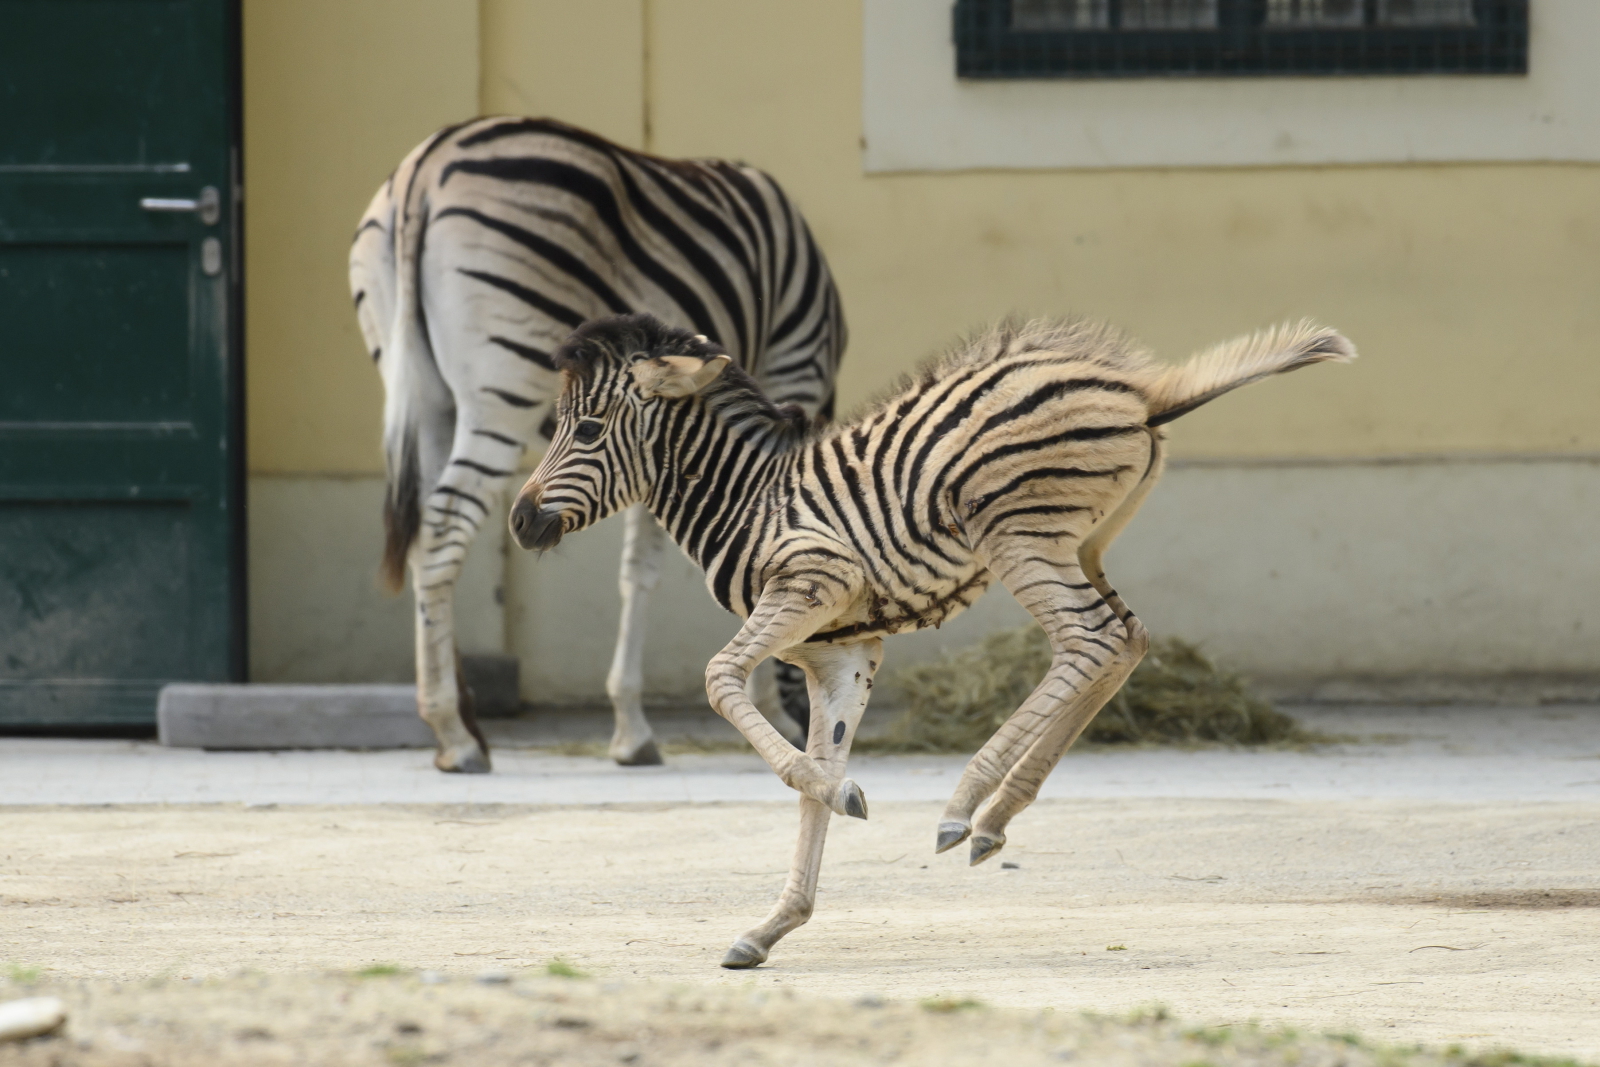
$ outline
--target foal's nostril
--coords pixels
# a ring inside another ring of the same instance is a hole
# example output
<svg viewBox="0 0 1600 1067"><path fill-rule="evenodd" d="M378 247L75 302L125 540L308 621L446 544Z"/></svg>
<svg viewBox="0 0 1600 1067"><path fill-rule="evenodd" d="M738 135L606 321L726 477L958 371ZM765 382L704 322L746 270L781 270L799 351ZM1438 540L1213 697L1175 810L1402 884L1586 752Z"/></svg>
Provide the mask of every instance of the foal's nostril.
<svg viewBox="0 0 1600 1067"><path fill-rule="evenodd" d="M540 510L536 502L524 495L517 499L510 511L509 524L512 535L523 547L527 547L526 543L536 525Z"/></svg>
<svg viewBox="0 0 1600 1067"><path fill-rule="evenodd" d="M509 525L513 537L521 548L544 550L554 547L560 540L563 532L562 516L559 510L545 511L539 506L542 493L530 494L525 493L516 502L509 517Z"/></svg>

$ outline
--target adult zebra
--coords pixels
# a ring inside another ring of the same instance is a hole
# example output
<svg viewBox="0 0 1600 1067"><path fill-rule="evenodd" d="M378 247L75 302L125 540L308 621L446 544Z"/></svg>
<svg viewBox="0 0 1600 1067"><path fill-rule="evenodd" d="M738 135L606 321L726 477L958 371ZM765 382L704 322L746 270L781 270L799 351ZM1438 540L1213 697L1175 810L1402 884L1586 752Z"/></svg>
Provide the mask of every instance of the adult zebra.
<svg viewBox="0 0 1600 1067"><path fill-rule="evenodd" d="M409 567L417 600L416 649L419 711L437 735L441 771L486 772L490 755L459 674L453 623L453 592L467 551L525 451L549 437L548 411L559 382L551 352L577 325L598 317L641 310L716 341L777 400L812 418L831 415L835 374L847 338L842 311L827 265L798 210L772 178L751 166L720 160L671 160L636 152L555 120L491 116L443 129L414 149L377 192L359 225L350 255L350 280L361 331L385 383L384 442L388 475L383 576L397 592ZM664 543L660 529L642 507L629 511L621 573L622 621L607 687L617 718L610 753L622 765L661 762L640 702L645 608ZM804 726L805 684L797 672L779 680L788 712Z"/></svg>
<svg viewBox="0 0 1600 1067"><path fill-rule="evenodd" d="M1303 323L1223 344L1180 366L1163 366L1108 328L1082 322L1009 324L967 344L854 422L815 432L774 407L714 344L640 315L587 324L556 355L566 377L552 446L517 498L509 522L520 545L541 550L618 509L642 501L704 570L717 601L746 620L739 633L706 667L710 700L801 797L801 833L788 883L769 919L734 942L722 965L745 968L763 962L775 942L811 917L829 811L866 819L866 798L843 771L888 635L936 625L965 608L997 577L1045 629L1055 654L1044 680L969 763L938 828L936 852L971 838L970 863L978 864L1002 849L1009 820L1033 801L1053 766L1144 655L1148 634L1106 579L1100 558L1161 474L1163 424L1232 389L1310 363L1353 358L1354 348L1337 332ZM813 702L807 749L799 753L772 730L744 695L751 669L774 654L805 669Z"/></svg>

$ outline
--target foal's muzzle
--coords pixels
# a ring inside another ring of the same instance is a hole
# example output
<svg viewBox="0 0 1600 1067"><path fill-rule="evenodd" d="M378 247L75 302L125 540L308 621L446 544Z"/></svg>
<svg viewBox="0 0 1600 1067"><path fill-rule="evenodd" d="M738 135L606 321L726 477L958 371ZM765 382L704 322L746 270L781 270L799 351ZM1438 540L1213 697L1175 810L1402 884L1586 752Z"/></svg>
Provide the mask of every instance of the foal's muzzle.
<svg viewBox="0 0 1600 1067"><path fill-rule="evenodd" d="M540 492L523 490L511 508L509 519L510 531L521 548L531 550L547 550L556 546L561 539L563 532L563 516L559 510L547 510L540 507Z"/></svg>

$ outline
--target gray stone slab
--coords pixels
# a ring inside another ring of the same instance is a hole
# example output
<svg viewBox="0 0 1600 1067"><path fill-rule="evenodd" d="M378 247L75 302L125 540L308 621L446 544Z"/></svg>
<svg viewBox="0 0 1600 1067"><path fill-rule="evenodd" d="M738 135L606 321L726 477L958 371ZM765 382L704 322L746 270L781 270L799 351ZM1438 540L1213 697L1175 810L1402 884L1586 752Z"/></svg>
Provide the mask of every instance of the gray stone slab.
<svg viewBox="0 0 1600 1067"><path fill-rule="evenodd" d="M170 747L228 750L428 748L435 744L430 730L417 715L414 686L381 685L172 684L162 688L157 709L160 744Z"/></svg>
<svg viewBox="0 0 1600 1067"><path fill-rule="evenodd" d="M126 741L8 738L0 740L0 805L211 803L276 804L514 804L518 805L679 804L773 801L792 811L795 796L753 752L669 755L665 766L623 768L602 757L572 757L512 745L503 720L485 724L494 746L494 774L446 775L433 768L431 751L207 752ZM1308 727L1354 740L1296 750L1102 748L1071 752L1044 785L1041 799L1110 799L1119 798L1325 800L1427 800L1483 804L1543 801L1600 803L1600 705L1543 708L1297 709ZM954 790L968 758L964 756L861 756L851 760L850 772L872 803L945 801Z"/></svg>

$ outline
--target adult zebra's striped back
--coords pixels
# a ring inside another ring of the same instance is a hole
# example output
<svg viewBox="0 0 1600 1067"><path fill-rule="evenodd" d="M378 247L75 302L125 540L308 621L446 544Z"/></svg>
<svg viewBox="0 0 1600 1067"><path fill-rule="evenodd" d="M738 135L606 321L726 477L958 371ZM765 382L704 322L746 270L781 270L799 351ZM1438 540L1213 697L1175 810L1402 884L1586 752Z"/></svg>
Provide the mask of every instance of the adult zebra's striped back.
<svg viewBox="0 0 1600 1067"><path fill-rule="evenodd" d="M440 770L488 771L488 751L457 673L452 594L468 549L528 447L543 448L559 380L551 354L572 330L588 319L641 310L717 341L780 404L795 404L811 418L831 415L835 374L847 339L842 311L827 265L798 210L771 177L750 166L721 160L672 160L640 153L554 120L491 116L441 130L411 152L374 196L357 230L350 257L351 287L361 331L385 383L384 444L388 476L383 577L398 591L409 568L417 598L416 643L419 712L437 734ZM618 717L611 753L621 763L658 763L660 758L640 706L643 615L665 538L643 508L630 510L621 578L624 617L607 687Z"/></svg>

